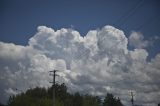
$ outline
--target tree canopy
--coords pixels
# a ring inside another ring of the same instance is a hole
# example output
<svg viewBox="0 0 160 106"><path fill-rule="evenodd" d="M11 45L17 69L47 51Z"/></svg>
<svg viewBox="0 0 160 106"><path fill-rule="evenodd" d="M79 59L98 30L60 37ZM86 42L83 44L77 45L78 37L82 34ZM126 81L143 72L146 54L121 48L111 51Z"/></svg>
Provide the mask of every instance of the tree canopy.
<svg viewBox="0 0 160 106"><path fill-rule="evenodd" d="M101 97L89 95L88 94L84 95L81 95L81 94L77 92L72 94L68 92L67 93L67 88L65 84L57 84L55 85L56 93L56 106L123 106L123 105L120 100L120 99L115 97L111 94L107 94L103 102L101 99L99 98ZM30 89L23 93L16 95L10 97L8 101L8 106L52 106L52 99L53 95L52 87L48 88L48 89L36 87L37 88Z"/></svg>

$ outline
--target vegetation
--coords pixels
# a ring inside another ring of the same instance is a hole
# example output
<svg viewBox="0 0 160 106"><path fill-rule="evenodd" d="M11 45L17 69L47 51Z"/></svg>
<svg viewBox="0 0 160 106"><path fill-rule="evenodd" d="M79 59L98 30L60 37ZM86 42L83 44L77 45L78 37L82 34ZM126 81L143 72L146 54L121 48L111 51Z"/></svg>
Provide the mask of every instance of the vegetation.
<svg viewBox="0 0 160 106"><path fill-rule="evenodd" d="M118 99L116 98L111 94L107 94L104 100L103 102L98 96L85 95L81 95L77 92L78 93L71 94L67 92L67 86L66 88L65 84L56 84L56 106L123 106L123 105L118 97ZM43 88L38 88L38 87L36 88L27 90L25 93L22 93L18 95L12 96L9 98L8 105L11 106L52 106L52 96L53 92L52 91L52 87L47 89Z"/></svg>
<svg viewBox="0 0 160 106"><path fill-rule="evenodd" d="M107 94L104 100L103 105L104 106L123 106L123 105L118 97L118 99L117 99L111 94Z"/></svg>

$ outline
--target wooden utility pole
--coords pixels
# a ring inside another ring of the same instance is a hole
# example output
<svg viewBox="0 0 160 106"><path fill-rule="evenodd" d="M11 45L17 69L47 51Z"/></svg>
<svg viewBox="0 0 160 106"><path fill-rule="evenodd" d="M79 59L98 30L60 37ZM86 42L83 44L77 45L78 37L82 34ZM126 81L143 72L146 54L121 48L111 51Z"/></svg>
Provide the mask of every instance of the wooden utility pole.
<svg viewBox="0 0 160 106"><path fill-rule="evenodd" d="M131 92L131 100L132 106L134 106L134 98L133 95L134 97L132 90Z"/></svg>
<svg viewBox="0 0 160 106"><path fill-rule="evenodd" d="M50 74L53 76L53 82L51 82L53 85L53 106L57 106L55 104L55 98L56 100L55 95L55 77L57 76L56 73L58 70L53 70L55 71L49 71L53 73L54 74Z"/></svg>

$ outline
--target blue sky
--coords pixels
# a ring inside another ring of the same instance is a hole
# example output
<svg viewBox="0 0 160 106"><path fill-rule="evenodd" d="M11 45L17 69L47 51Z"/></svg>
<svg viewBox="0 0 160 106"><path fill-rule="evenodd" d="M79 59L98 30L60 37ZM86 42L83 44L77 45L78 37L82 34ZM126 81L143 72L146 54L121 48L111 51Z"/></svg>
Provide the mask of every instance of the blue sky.
<svg viewBox="0 0 160 106"><path fill-rule="evenodd" d="M85 35L89 30L103 27L105 25L111 25L115 27L124 31L127 37L133 30L142 32L147 40L151 36L159 36L160 30L159 31L160 25L159 21L160 17L159 13L160 9L160 4L159 0L12 0L14 1L8 0L1 0L0 3L0 41L7 42L11 42L17 44L27 45L29 38L35 34L37 26L41 25L45 25L51 27L55 29L59 29L63 27L72 27L77 30L82 34L80 35ZM157 41L153 48L148 51L151 51L153 56L160 51L159 46Z"/></svg>
<svg viewBox="0 0 160 106"><path fill-rule="evenodd" d="M145 37L147 39L152 36L159 36L160 30L159 31L160 25L160 14L159 16L160 6L159 8L160 3L159 0L12 0L14 1L8 0L1 0L0 3L0 41L7 42L11 42L16 44L27 45L29 38L33 36L36 31L37 26L44 25L55 29L59 29L63 27L72 27L77 30L82 34L80 35L85 35L89 30L103 27L105 25L111 25L115 27L124 31L127 37L133 30L141 32ZM155 56L156 52L160 52L160 50L158 46L158 42L156 42L153 47L148 50L151 52L151 57Z"/></svg>

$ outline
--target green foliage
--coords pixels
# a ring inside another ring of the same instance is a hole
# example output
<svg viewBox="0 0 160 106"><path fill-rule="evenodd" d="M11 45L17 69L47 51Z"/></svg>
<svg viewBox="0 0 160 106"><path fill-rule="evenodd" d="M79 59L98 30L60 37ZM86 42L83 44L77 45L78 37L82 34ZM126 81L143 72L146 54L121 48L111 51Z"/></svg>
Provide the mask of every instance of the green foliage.
<svg viewBox="0 0 160 106"><path fill-rule="evenodd" d="M123 105L120 100L118 97L118 99L113 96L112 94L108 93L105 98L103 104L103 106L123 106Z"/></svg>
<svg viewBox="0 0 160 106"><path fill-rule="evenodd" d="M117 99L111 94L107 94L107 95L105 99L103 104L101 100L100 98L96 96L86 95L81 95L77 92L78 93L71 94L67 92L67 86L66 88L65 84L57 84L55 85L56 93L56 106L102 106L101 103L104 106L123 106L119 99ZM43 88L38 88L38 87L36 88L27 90L25 93L22 93L18 95L12 96L9 98L8 103L9 106L52 106L53 100L52 102L53 93L52 89L53 87L47 89Z"/></svg>
<svg viewBox="0 0 160 106"><path fill-rule="evenodd" d="M96 96L85 95L83 98L83 106L100 106L101 102L100 98Z"/></svg>

